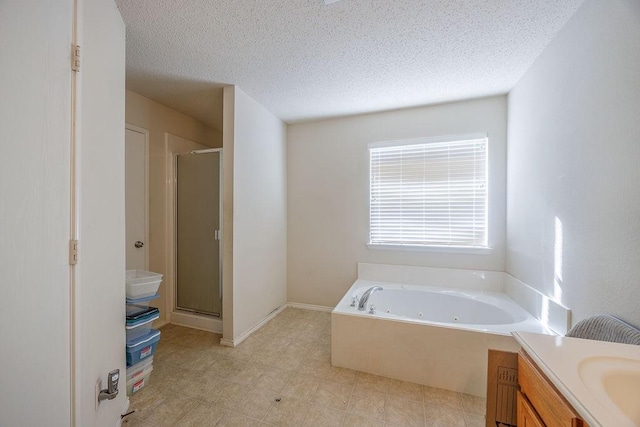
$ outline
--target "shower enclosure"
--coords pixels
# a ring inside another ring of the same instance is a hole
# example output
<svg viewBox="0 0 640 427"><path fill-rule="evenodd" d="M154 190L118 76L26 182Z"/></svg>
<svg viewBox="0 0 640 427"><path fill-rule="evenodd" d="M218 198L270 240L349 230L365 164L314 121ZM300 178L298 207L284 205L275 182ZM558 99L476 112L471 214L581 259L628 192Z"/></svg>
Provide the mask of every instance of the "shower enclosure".
<svg viewBox="0 0 640 427"><path fill-rule="evenodd" d="M175 252L176 256L175 265L176 276L175 309L202 315L221 317L222 313L221 248L221 169L222 149L217 149L193 151L189 153L175 155Z"/></svg>

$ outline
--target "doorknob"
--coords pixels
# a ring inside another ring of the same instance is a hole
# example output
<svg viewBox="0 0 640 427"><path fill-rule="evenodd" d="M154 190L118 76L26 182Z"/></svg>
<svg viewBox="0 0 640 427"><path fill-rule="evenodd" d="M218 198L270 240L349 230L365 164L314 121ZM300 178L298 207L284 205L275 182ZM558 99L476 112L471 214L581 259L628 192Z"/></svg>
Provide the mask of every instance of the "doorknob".
<svg viewBox="0 0 640 427"><path fill-rule="evenodd" d="M142 248L144 245L145 244L141 241L136 241L134 245L137 248Z"/></svg>

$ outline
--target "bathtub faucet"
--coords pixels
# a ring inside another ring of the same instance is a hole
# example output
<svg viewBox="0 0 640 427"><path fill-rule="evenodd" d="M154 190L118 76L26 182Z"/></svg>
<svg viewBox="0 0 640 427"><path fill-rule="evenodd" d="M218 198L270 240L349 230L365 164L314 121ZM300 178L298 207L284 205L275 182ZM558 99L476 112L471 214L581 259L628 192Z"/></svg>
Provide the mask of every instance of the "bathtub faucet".
<svg viewBox="0 0 640 427"><path fill-rule="evenodd" d="M366 309L366 305L369 298L375 291L381 291L384 289L380 286L373 286L365 291L360 299L358 306L358 310L363 311Z"/></svg>

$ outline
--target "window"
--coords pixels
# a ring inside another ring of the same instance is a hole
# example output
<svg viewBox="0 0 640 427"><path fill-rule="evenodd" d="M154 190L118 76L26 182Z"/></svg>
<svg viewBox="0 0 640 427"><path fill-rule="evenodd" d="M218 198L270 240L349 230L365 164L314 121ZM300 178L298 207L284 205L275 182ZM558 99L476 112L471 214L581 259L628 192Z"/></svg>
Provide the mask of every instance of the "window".
<svg viewBox="0 0 640 427"><path fill-rule="evenodd" d="M487 248L487 167L488 139L486 135L467 135L465 136L432 138L406 141L393 141L370 144L370 246L399 245L409 247L434 247Z"/></svg>

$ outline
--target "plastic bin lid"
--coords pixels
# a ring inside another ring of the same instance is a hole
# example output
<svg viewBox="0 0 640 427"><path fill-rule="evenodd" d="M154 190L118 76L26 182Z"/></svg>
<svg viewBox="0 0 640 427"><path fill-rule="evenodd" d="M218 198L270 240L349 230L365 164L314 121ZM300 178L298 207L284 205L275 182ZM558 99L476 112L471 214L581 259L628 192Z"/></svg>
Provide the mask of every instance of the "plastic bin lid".
<svg viewBox="0 0 640 427"><path fill-rule="evenodd" d="M132 348L138 346L151 341L155 342L159 340L160 331L155 329L151 329L150 333L134 339L130 340L126 342L126 348Z"/></svg>
<svg viewBox="0 0 640 427"><path fill-rule="evenodd" d="M156 293L156 294L151 296L140 298L134 299L126 298L126 304L130 305L133 304L138 304L142 303L147 302L160 297L160 293Z"/></svg>
<svg viewBox="0 0 640 427"><path fill-rule="evenodd" d="M136 328L143 325L158 319L160 315L156 313L156 314L148 316L132 321L127 320L126 323L125 327L127 330Z"/></svg>
<svg viewBox="0 0 640 427"><path fill-rule="evenodd" d="M141 360L141 361L134 365L130 366L126 368L126 375L129 376L134 373L144 369L153 364L153 361L154 357L152 354L151 356Z"/></svg>
<svg viewBox="0 0 640 427"><path fill-rule="evenodd" d="M151 307L142 305L126 305L126 319L133 321L137 320L141 318L148 317L159 313L159 309L155 307Z"/></svg>

